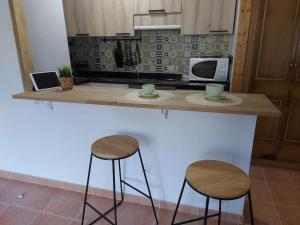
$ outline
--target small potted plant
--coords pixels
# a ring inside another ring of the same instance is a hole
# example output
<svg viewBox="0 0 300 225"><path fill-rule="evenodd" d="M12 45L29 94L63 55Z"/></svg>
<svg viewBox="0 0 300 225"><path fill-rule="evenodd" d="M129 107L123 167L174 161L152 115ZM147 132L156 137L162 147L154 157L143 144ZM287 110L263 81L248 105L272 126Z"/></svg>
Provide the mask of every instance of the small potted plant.
<svg viewBox="0 0 300 225"><path fill-rule="evenodd" d="M63 90L69 90L73 88L73 83L72 68L67 66L63 66L65 67L58 68L59 75L59 79Z"/></svg>

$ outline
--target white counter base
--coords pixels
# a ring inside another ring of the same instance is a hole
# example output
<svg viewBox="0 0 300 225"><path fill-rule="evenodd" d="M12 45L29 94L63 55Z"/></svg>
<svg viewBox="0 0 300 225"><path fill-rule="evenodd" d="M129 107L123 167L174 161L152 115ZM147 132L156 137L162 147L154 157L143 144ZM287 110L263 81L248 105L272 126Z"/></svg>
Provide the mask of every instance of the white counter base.
<svg viewBox="0 0 300 225"><path fill-rule="evenodd" d="M58 103L54 103L54 110L47 109L43 104L36 105L31 101L19 101L16 105L22 109L31 108L30 112L24 110L22 117L18 115L11 115L15 120L14 129L6 133L3 138L4 142L0 143L1 154L6 156L0 158L0 169L85 185L90 151L90 146L95 139L108 135L117 134L124 134L131 135L140 141L142 155L148 172L149 181L154 198L175 203L178 197L187 166L194 161L205 159L222 160L233 164L248 172L251 158L253 140L256 122L256 116L252 116L209 113L176 111L169 111L169 115L166 120L159 109L143 109ZM110 190L112 186L111 164L107 161L95 160L92 172L91 185ZM141 189L145 188L138 157L136 156L123 161L124 173L127 180ZM205 198L187 188L181 204L204 207ZM223 202L223 211L242 215L243 205L243 199L229 202ZM6 142L5 135L14 135L16 143ZM217 210L217 201L212 201L210 207ZM128 193L136 194L133 190L127 189ZM26 126L31 132L23 132Z"/></svg>

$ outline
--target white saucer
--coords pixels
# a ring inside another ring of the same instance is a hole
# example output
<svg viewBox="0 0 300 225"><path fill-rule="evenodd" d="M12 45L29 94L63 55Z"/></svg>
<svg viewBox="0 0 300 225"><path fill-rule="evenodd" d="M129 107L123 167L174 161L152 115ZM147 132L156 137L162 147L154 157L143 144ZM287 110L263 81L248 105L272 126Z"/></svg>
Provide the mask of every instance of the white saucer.
<svg viewBox="0 0 300 225"><path fill-rule="evenodd" d="M226 97L226 95L224 95L217 97L213 97L212 95L212 97L204 95L204 98L207 100L211 101L215 101L224 100Z"/></svg>
<svg viewBox="0 0 300 225"><path fill-rule="evenodd" d="M140 99L141 98L155 98L159 97L159 94L155 92L156 93L150 94L145 94L141 92L139 94Z"/></svg>

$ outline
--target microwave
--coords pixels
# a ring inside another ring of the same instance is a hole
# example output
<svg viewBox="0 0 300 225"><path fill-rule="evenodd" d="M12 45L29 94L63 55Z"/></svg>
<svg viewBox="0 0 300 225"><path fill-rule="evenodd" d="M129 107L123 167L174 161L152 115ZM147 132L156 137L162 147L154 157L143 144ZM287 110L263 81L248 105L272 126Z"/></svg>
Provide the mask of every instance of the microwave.
<svg viewBox="0 0 300 225"><path fill-rule="evenodd" d="M192 58L190 59L189 80L192 81L211 81L224 82L228 80L229 70L229 58Z"/></svg>

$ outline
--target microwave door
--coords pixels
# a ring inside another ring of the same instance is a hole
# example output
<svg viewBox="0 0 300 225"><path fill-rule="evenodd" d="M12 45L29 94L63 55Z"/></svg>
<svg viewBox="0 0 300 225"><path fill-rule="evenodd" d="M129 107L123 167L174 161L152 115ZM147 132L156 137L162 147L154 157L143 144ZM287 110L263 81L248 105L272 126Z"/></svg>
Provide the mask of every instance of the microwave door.
<svg viewBox="0 0 300 225"><path fill-rule="evenodd" d="M215 78L217 67L218 62L215 60L211 60L209 61L205 61L199 62L194 65L193 64L192 70L192 74L198 78L204 80L214 80Z"/></svg>

